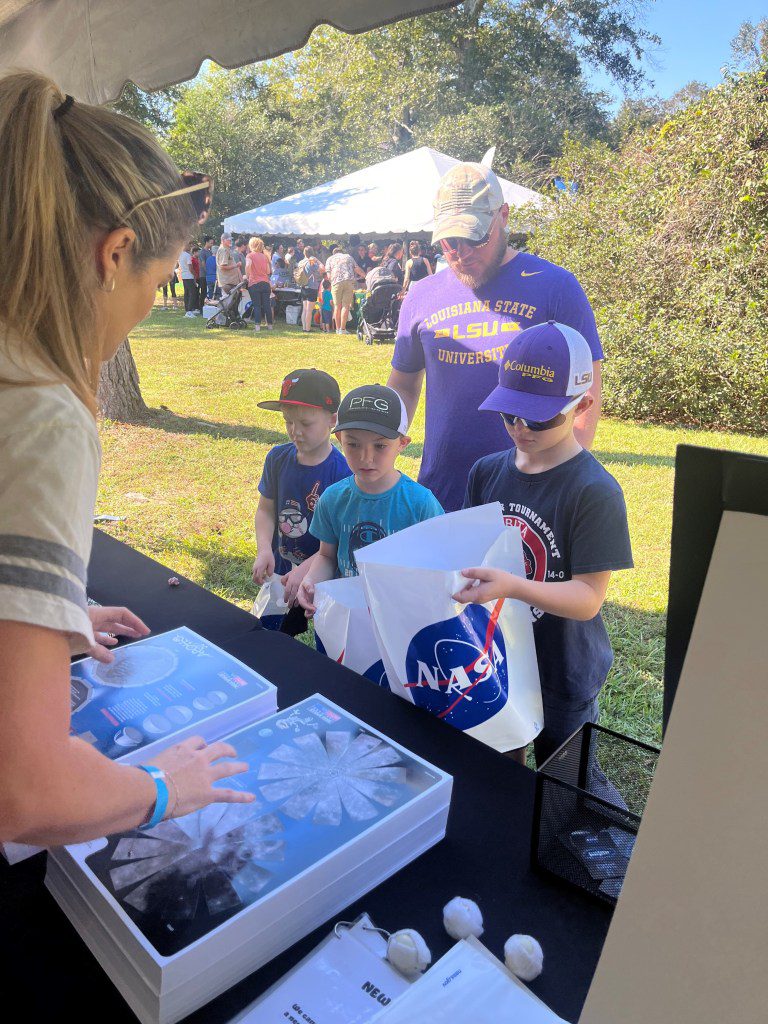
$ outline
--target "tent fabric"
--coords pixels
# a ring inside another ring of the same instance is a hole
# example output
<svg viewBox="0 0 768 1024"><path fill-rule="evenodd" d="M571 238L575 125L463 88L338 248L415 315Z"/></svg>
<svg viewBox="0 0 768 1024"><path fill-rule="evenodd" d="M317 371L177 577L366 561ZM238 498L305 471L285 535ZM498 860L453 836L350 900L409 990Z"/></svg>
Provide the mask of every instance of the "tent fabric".
<svg viewBox="0 0 768 1024"><path fill-rule="evenodd" d="M460 161L427 147L422 147L272 203L226 218L223 225L227 231L278 236L303 236L338 237L351 234L384 236L431 234L433 219L433 201L441 177ZM548 201L540 193L500 178L504 196L510 207L509 228L520 233L528 227L515 211L528 204L540 206Z"/></svg>
<svg viewBox="0 0 768 1024"><path fill-rule="evenodd" d="M102 103L116 100L127 80L148 91L193 78L208 57L225 68L234 68L302 47L317 24L331 24L347 32L359 32L405 17L453 5L442 0L379 0L374 4L353 0L233 0L217 3L205 0L68 0L0 0L0 73L13 68L35 69L54 79L61 88L83 102Z"/></svg>

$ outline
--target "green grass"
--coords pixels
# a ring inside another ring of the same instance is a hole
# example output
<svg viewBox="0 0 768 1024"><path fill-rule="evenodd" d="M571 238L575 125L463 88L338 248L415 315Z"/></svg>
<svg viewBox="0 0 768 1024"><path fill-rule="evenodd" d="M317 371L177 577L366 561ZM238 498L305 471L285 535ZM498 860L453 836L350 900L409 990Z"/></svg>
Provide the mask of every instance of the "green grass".
<svg viewBox="0 0 768 1024"><path fill-rule="evenodd" d="M126 522L108 527L110 532L240 606L249 608L256 591L250 577L254 554L253 517L258 498L257 485L267 450L284 439L280 416L257 408L256 402L276 396L283 374L296 367L317 366L335 375L343 391L362 383L387 382L392 346L365 347L354 338L313 333L310 337L284 325L271 332L207 330L202 320L186 320L180 313L156 311L130 338L145 400L153 411L145 424L102 424L103 466L97 512L125 516ZM641 739L660 739L661 689L675 446L683 442L768 455L768 439L729 434L676 429L602 419L593 451L622 485L627 502L636 569L613 575L604 612L615 652L615 664L602 695L603 723ZM401 469L416 477L424 434L423 401L412 428L413 442L402 458Z"/></svg>

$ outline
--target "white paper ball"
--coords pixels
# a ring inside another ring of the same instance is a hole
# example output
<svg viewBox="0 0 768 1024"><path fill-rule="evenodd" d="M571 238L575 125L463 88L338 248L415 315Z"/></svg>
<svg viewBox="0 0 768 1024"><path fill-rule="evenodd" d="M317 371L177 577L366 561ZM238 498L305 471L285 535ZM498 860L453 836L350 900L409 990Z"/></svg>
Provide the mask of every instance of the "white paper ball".
<svg viewBox="0 0 768 1024"><path fill-rule="evenodd" d="M413 976L424 972L430 964L432 959L431 953L423 937L416 931L412 929L403 929L390 935L387 947L387 958L392 965L403 974L407 976Z"/></svg>
<svg viewBox="0 0 768 1024"><path fill-rule="evenodd" d="M445 929L450 936L456 940L465 939L471 935L477 937L483 934L483 920L481 912L477 904L472 900L457 896L452 899L443 909L443 921Z"/></svg>
<svg viewBox="0 0 768 1024"><path fill-rule="evenodd" d="M539 976L543 969L543 952L541 946L533 936L517 934L510 937L505 944L504 949L505 964L510 971L523 981L530 982Z"/></svg>

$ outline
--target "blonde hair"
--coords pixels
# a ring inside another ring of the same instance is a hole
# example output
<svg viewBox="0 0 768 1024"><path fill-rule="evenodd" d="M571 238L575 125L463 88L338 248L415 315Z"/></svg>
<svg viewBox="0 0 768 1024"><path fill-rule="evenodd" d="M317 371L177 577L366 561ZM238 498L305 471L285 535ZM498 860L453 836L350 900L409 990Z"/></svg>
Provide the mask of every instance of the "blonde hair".
<svg viewBox="0 0 768 1024"><path fill-rule="evenodd" d="M250 251L259 252L263 252L265 247L262 239L258 237L254 236L249 239L248 246Z"/></svg>
<svg viewBox="0 0 768 1024"><path fill-rule="evenodd" d="M93 255L94 235L125 225L135 232L132 254L134 270L141 271L149 261L168 257L198 223L189 195L144 204L127 216L126 212L143 199L175 190L182 185L178 169L148 131L134 121L109 109L75 102L54 116L66 97L52 81L34 72L13 72L0 79L0 251L11 254L20 271L8 276L0 292L0 322L20 336L25 351L36 357L95 414L101 352L93 293L100 287Z"/></svg>

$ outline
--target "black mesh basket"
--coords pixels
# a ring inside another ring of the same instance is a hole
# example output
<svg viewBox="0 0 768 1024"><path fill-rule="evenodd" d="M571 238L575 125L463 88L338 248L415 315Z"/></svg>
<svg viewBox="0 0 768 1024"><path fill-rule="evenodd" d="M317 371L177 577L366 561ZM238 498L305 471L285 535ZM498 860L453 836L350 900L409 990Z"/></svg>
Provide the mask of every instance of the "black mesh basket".
<svg viewBox="0 0 768 1024"><path fill-rule="evenodd" d="M659 749L588 722L571 736L537 771L532 844L532 864L535 869L562 879L612 905L616 903L630 858L659 754Z"/></svg>

